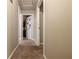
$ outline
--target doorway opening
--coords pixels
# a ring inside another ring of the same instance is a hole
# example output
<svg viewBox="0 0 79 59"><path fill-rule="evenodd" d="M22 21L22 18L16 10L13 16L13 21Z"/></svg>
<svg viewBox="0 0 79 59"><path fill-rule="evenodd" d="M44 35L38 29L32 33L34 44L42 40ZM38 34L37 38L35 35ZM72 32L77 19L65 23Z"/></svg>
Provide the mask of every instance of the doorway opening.
<svg viewBox="0 0 79 59"><path fill-rule="evenodd" d="M32 39L32 35L33 27L33 22L32 15L23 15L23 40L25 40Z"/></svg>

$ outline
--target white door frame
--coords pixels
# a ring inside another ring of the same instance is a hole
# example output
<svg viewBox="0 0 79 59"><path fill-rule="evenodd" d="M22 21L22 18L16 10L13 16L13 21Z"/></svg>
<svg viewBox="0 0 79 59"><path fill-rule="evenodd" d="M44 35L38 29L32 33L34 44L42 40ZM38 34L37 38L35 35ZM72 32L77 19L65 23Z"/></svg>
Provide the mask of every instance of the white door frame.
<svg viewBox="0 0 79 59"><path fill-rule="evenodd" d="M30 13L22 13L22 17L24 15L31 15L34 21L34 15ZM33 35L32 36L32 41L33 39ZM23 27L22 30L23 32ZM31 33L33 34L33 32Z"/></svg>
<svg viewBox="0 0 79 59"><path fill-rule="evenodd" d="M47 0L38 0L38 6L39 8L43 1L43 55L45 59L47 59L46 55L45 54L45 13L46 9L45 11L46 3Z"/></svg>
<svg viewBox="0 0 79 59"><path fill-rule="evenodd" d="M39 46L41 44L40 41L40 7L43 1L44 0L38 0L36 11L37 13L37 17L36 15L37 19L37 45Z"/></svg>
<svg viewBox="0 0 79 59"><path fill-rule="evenodd" d="M45 54L45 16L46 8L45 10L46 5L46 1L48 0L43 0L43 55L45 59L47 59L46 55Z"/></svg>

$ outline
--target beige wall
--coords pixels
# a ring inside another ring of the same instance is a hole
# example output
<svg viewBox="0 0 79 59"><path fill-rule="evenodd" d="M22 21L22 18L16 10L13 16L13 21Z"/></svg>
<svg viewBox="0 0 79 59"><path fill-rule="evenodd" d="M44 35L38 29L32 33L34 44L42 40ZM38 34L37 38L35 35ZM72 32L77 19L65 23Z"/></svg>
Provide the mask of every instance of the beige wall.
<svg viewBox="0 0 79 59"><path fill-rule="evenodd" d="M8 58L16 46L18 42L18 5L17 0L13 0L13 4L11 4L10 0L7 0L7 48Z"/></svg>
<svg viewBox="0 0 79 59"><path fill-rule="evenodd" d="M72 14L71 8L72 6L71 5L72 1L70 0L44 0L46 1L45 4L46 4L45 9L45 54L47 57L47 59L71 59L72 49L71 51L72 45L71 41L72 43L72 23L71 25L72 21L71 17L72 19L71 15L72 17L71 12Z"/></svg>

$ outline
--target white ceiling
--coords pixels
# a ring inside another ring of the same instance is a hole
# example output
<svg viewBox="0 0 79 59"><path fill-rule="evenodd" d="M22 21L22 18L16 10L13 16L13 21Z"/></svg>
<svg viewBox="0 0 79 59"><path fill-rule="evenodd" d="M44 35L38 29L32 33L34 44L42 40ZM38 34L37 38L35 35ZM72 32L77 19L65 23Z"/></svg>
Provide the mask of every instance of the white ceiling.
<svg viewBox="0 0 79 59"><path fill-rule="evenodd" d="M36 6L38 0L18 0L19 2L19 4L22 10L34 10Z"/></svg>

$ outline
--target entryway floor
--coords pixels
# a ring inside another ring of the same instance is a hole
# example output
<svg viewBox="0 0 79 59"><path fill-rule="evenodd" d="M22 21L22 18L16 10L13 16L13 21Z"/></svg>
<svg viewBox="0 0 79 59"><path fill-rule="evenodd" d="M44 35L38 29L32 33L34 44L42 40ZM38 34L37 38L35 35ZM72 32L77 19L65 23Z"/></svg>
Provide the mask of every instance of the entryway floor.
<svg viewBox="0 0 79 59"><path fill-rule="evenodd" d="M44 59L43 54L43 46L34 46L32 41L28 40L26 41L24 41L20 42L20 44L13 55L11 59Z"/></svg>

